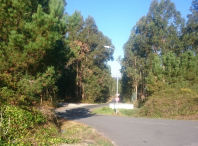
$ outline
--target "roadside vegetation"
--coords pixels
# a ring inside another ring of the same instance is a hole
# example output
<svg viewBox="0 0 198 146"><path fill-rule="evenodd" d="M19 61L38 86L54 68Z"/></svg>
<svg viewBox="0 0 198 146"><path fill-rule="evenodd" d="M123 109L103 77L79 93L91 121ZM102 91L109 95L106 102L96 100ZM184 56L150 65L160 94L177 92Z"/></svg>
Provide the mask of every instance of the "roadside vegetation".
<svg viewBox="0 0 198 146"><path fill-rule="evenodd" d="M141 17L132 30L129 38L124 45L124 57L121 63L122 67L121 71L123 76L122 75L121 84L122 88L121 95L124 101L131 102L135 104L139 109L136 116L158 118L192 119L197 119L197 109L198 105L197 101L198 87L198 47L197 40L198 24L197 20L198 6L198 0L192 0L192 4L190 8L190 14L187 15L187 20L181 17L181 13L177 11L174 3L169 0L153 0L150 5L147 15Z"/></svg>
<svg viewBox="0 0 198 146"><path fill-rule="evenodd" d="M140 106L133 109L118 109L118 113L116 115L115 110L114 110L108 107L104 107L96 109L95 109L91 112L98 114L110 115L119 116L140 117L151 118L162 118L167 119L188 120L198 120L198 92L194 90L197 87L192 87L191 89L187 88L176 89L172 88L164 90L161 91L156 93L149 97L148 98L145 102L140 101L139 100L137 105Z"/></svg>
<svg viewBox="0 0 198 146"><path fill-rule="evenodd" d="M198 120L198 96L197 92L193 91L192 89L186 88L183 88L179 89L171 89L163 90L161 91L156 93L150 97L148 99L140 109L137 114L137 116L141 117L160 118L177 119L194 120Z"/></svg>
<svg viewBox="0 0 198 146"><path fill-rule="evenodd" d="M73 143L78 141L75 139L68 139L70 138L62 137L60 133L61 129L60 122L55 115L48 106L42 106L31 108L24 107L22 108L15 106L11 105L7 105L0 108L4 109L1 116L1 136L0 145L4 146L11 145L18 145L22 146L35 145L35 146L40 145L57 145L63 143Z"/></svg>
<svg viewBox="0 0 198 146"><path fill-rule="evenodd" d="M100 134L94 129L90 126L84 125L84 124L73 121L68 121L64 120L64 123L63 121L61 127L62 133L62 137L65 137L67 139L75 140L77 141L73 141L75 145L76 144L86 146L86 145L93 146L113 146L113 145L110 140L109 140Z"/></svg>
<svg viewBox="0 0 198 146"><path fill-rule="evenodd" d="M1 0L0 3L0 145L49 145L58 144L62 142L69 143L78 142L74 139L60 138L60 127L55 115L51 113L46 115L46 111L51 111L44 105L49 105L53 106L53 103L60 101L85 102L106 102L112 93L112 85L114 81L110 74L110 69L106 62L113 59L113 46L109 38L99 31L93 17L83 18L80 12L76 11L73 15L68 15L66 11L66 0L36 0L26 1L20 0L16 1L10 0ZM103 46L112 46L108 50Z"/></svg>
<svg viewBox="0 0 198 146"><path fill-rule="evenodd" d="M67 132L65 137L61 135L61 127L56 117L47 106L59 101L74 102L83 102L96 103L106 102L111 96L115 94L115 85L116 81L111 77L110 68L106 62L113 60L114 47L110 39L99 30L93 17L89 16L85 20L79 11L75 11L72 15L68 15L66 11L66 2L63 0L20 0L16 1L10 0L1 0L0 3L0 145L50 145L64 143L75 143L80 142L86 137L73 137ZM191 14L188 15L188 21L184 20L176 9L174 4L169 0L153 0L150 7L148 14L140 19L132 30L129 39L124 46L124 51L125 55L122 64L121 95L125 101L139 100L137 106L141 109L136 111L130 111L120 110L123 115L131 116L134 115L146 117L173 118L189 118L196 119L197 111L198 71L198 40L197 33L198 25L197 20L198 6L198 0L192 0ZM94 145L106 145L106 141L95 139ZM70 130L76 131L74 126ZM108 49L103 46L111 46Z"/></svg>
<svg viewBox="0 0 198 146"><path fill-rule="evenodd" d="M100 108L95 109L91 112L97 114L111 115L116 116L128 116L135 117L137 113L139 110L140 109L118 109L117 115L115 111L115 110L108 107L102 107Z"/></svg>
<svg viewBox="0 0 198 146"><path fill-rule="evenodd" d="M71 144L75 145L76 144L85 146L89 145L90 146L113 146L110 140L109 140L102 135L97 132L91 127L84 124L73 121L69 121L58 117L53 113L53 107L45 105L39 106L29 109L23 109L15 106L9 105L11 106L6 106L2 116L5 117L1 119L1 133L2 135L0 143L1 146L14 145L24 146L35 145L35 146L42 145L50 146L53 145L67 144Z"/></svg>

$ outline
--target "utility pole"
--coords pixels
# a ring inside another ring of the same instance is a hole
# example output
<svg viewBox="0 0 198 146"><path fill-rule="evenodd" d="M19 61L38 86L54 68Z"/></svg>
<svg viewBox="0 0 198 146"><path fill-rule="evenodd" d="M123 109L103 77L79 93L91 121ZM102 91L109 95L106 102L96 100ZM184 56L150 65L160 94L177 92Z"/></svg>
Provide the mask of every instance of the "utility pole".
<svg viewBox="0 0 198 146"><path fill-rule="evenodd" d="M115 103L116 115L117 113L117 108L119 99L118 95L119 97L118 92L118 70L117 71L117 80L116 93L116 99L115 97L116 105ZM108 46L104 46L104 47L109 49L110 48L112 47ZM117 60L118 62L118 58L117 56ZM118 68L118 66L117 64L117 70Z"/></svg>
<svg viewBox="0 0 198 146"><path fill-rule="evenodd" d="M115 98L118 98L118 72L117 75L117 94L116 92L117 97ZM116 115L117 113L118 100L116 100Z"/></svg>

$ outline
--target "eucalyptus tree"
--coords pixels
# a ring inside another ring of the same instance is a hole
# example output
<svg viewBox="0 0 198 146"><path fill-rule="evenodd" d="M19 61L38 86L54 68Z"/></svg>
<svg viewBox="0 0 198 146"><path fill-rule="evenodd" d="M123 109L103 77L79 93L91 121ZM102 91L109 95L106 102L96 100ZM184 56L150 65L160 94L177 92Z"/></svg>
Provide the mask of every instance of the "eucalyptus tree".
<svg viewBox="0 0 198 146"><path fill-rule="evenodd" d="M184 51L188 50L192 50L193 51L197 54L198 54L198 38L197 40L198 33L197 35L198 27L198 1L196 0L192 0L192 6L190 8L191 14L188 14L187 16L188 20L186 25L187 26L183 28L183 35L182 40L184 44Z"/></svg>
<svg viewBox="0 0 198 146"><path fill-rule="evenodd" d="M66 39L66 48L67 56L68 60L65 66L65 68L62 72L62 76L59 80L58 85L60 89L60 95L64 98L71 98L77 101L81 101L82 100L92 102L96 100L100 100L102 101L106 99L110 94L110 87L112 80L110 73L110 68L107 64L107 60L112 60L113 48L108 49L104 47L105 45L112 46L111 42L109 38L103 35L103 33L99 31L97 26L93 17L90 16L84 20L80 12L76 11L73 15L67 17L67 31L65 41Z"/></svg>
<svg viewBox="0 0 198 146"><path fill-rule="evenodd" d="M150 47L155 54L159 54L161 52L166 52L167 50L171 50L176 53L179 53L181 49L182 45L179 40L180 31L179 31L183 25L184 21L185 20L181 18L181 16L180 12L176 10L175 5L174 3L169 0L163 0L159 2L157 0L153 0L155 1L152 1L150 6L149 11L146 16L146 17L141 18L143 19L143 22L140 18L141 23L137 23L135 27L137 35L138 34L142 35L147 38L146 39Z"/></svg>
<svg viewBox="0 0 198 146"><path fill-rule="evenodd" d="M123 60L123 64L124 68L123 72L128 78L128 82L132 81L133 88L136 92L136 98L138 90L144 94L145 93L146 88L148 92L148 87L145 82L151 83L151 81L156 83L160 77L163 85L165 81L166 83L163 73L166 69L163 63L161 56L167 52L171 51L179 56L183 50L183 44L180 39L181 35L181 30L184 25L184 20L181 16L180 12L176 10L174 3L169 0L161 0L159 3L158 0L153 0L150 6L149 11L146 16L143 16L136 24L133 28L130 36L128 42L123 46L124 50L125 56ZM155 66L157 68L152 68Z"/></svg>
<svg viewBox="0 0 198 146"><path fill-rule="evenodd" d="M136 52L131 51L134 49L134 46L133 46L135 42L135 34L132 34L129 40L124 46L124 51L125 55L123 60L122 63L122 64L124 68L123 73L127 76L129 80L128 79L128 83L132 85L132 86L135 91L136 95L135 99L137 100L137 87L139 83L140 77L139 72L139 68L140 66L138 61L138 57L136 53ZM131 90L130 88L129 90Z"/></svg>
<svg viewBox="0 0 198 146"><path fill-rule="evenodd" d="M105 45L112 46L110 39L102 34L98 29L96 24L93 18L89 16L85 21L85 25L82 31L79 35L81 37L81 41L86 44L87 44L89 50L86 55L84 60L82 61L81 66L82 72L81 70L82 97L83 99L94 100L92 101L99 99L103 100L102 98L107 95L103 94L108 90L109 90L109 86L111 81L110 70L107 64L107 61L112 60L113 48L106 48L104 47ZM109 92L108 95L111 91L107 91Z"/></svg>

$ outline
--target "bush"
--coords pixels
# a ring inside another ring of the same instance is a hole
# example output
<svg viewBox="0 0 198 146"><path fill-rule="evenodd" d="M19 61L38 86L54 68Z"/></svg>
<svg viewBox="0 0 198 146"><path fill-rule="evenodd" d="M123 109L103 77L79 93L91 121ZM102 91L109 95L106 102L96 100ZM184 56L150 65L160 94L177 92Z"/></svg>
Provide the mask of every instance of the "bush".
<svg viewBox="0 0 198 146"><path fill-rule="evenodd" d="M169 89L161 91L157 93L156 93L150 97L148 99L144 105L140 110L138 113L138 116L144 117L159 118L163 118L180 119L185 117L187 119L197 119L198 117L193 115L195 115L198 114L198 96L195 90L194 90L187 88L183 88L179 89Z"/></svg>
<svg viewBox="0 0 198 146"><path fill-rule="evenodd" d="M0 145L48 145L59 144L66 141L64 140L66 139L57 138L59 134L59 130L57 126L53 122L49 122L49 120L51 121L51 118L46 116L35 108L24 108L11 105L5 105L1 107L2 118L1 119L1 134Z"/></svg>

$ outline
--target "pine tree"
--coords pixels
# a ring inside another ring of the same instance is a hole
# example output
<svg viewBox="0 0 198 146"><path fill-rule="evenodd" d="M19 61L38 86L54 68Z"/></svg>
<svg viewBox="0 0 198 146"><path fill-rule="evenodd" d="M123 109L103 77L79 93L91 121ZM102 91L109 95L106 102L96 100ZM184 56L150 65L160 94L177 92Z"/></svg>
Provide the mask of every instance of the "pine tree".
<svg viewBox="0 0 198 146"><path fill-rule="evenodd" d="M197 60L198 62L197 58L197 54L195 57L194 52L190 51L186 51L188 52L183 53L181 57L181 68L184 81L189 81L192 86L195 82L197 84L198 75Z"/></svg>
<svg viewBox="0 0 198 146"><path fill-rule="evenodd" d="M0 23L0 57L0 72L1 80L0 87L1 89L0 96L5 98L4 102L11 101L16 103L24 101L28 103L32 100L38 99L38 97L42 97L47 96L56 90L54 78L55 78L55 71L63 65L62 61L64 54L63 42L62 39L65 32L65 23L63 20L64 14L64 10L65 2L62 0L54 1L56 0L23 1L21 0L17 1L13 1L10 0L6 1L0 1L0 21L5 23ZM35 87L30 89L30 86Z"/></svg>
<svg viewBox="0 0 198 146"><path fill-rule="evenodd" d="M165 81L164 74L164 70L162 64L162 60L159 56L155 54L155 55L152 56L153 58L151 62L152 62L151 67L150 65L150 70L148 70L148 76L146 77L147 87L147 92L148 90L150 94L151 94L158 91L162 90L165 86L166 82Z"/></svg>

